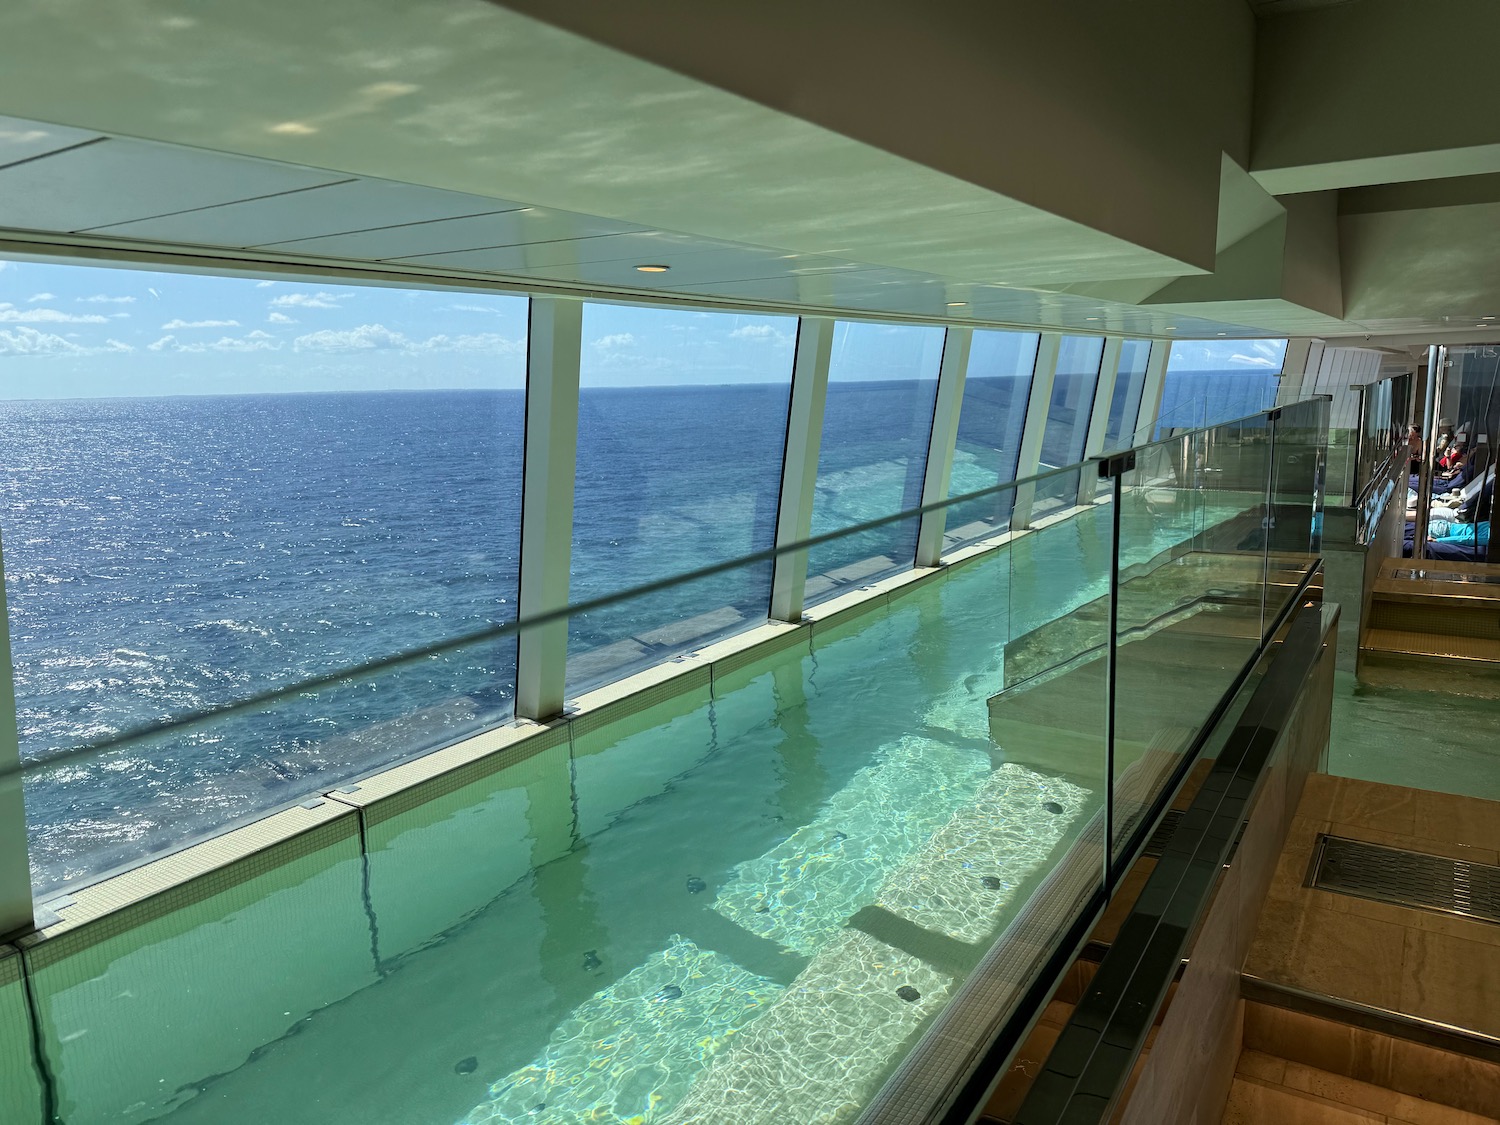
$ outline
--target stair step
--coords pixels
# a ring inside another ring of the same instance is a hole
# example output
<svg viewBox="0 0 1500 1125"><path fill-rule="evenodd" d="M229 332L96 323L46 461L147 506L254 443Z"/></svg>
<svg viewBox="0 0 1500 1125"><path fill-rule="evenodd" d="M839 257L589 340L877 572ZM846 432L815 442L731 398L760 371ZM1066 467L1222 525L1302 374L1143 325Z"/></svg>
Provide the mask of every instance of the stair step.
<svg viewBox="0 0 1500 1125"><path fill-rule="evenodd" d="M1399 1122L1408 1125L1493 1125L1496 1119L1395 1091L1253 1050L1245 1050L1241 1055L1223 1118L1224 1125L1247 1125L1273 1121L1290 1125L1309 1123L1332 1125L1348 1122Z"/></svg>
<svg viewBox="0 0 1500 1125"><path fill-rule="evenodd" d="M1319 998L1295 992L1278 997L1292 1007L1280 1005L1275 988L1253 987L1246 978L1243 1035L1239 1076L1307 1089L1326 1097L1329 1083L1350 1082L1354 1090L1381 1091L1381 1098L1402 1097L1414 1106L1439 1105L1471 1116L1457 1118L1437 1116L1437 1120L1488 1121L1500 1111L1500 1055L1493 1040L1437 1024L1429 1024L1396 1014L1330 1000L1319 1010ZM1394 1120L1421 1121L1386 1109ZM1313 1087L1305 1072L1325 1076Z"/></svg>
<svg viewBox="0 0 1500 1125"><path fill-rule="evenodd" d="M1469 667L1493 665L1500 668L1500 638L1444 635L1407 630L1372 627L1365 635L1362 646L1365 655L1386 655Z"/></svg>
<svg viewBox="0 0 1500 1125"><path fill-rule="evenodd" d="M1423 601L1387 599L1377 595L1371 603L1369 626L1375 628L1455 636L1469 636L1500 640L1500 600L1491 601L1432 599Z"/></svg>

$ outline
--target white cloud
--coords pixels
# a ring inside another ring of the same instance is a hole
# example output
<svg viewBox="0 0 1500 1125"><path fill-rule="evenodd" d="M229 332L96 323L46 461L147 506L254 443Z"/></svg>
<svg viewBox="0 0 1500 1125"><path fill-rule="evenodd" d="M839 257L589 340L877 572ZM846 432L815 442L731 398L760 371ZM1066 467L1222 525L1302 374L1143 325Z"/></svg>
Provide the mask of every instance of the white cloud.
<svg viewBox="0 0 1500 1125"><path fill-rule="evenodd" d="M214 342L194 341L184 343L171 334L162 337L147 346L148 350L159 352L166 351L183 354L201 354L211 351L241 353L279 350L282 345L267 333L256 330L240 338L225 336Z"/></svg>
<svg viewBox="0 0 1500 1125"><path fill-rule="evenodd" d="M519 355L525 352L524 341L510 338L498 333L481 333L450 336L442 333L419 341L379 324L366 324L350 330L324 330L297 337L293 342L294 350L301 351L346 352L380 350L411 353L428 352L481 352L490 354Z"/></svg>
<svg viewBox="0 0 1500 1125"><path fill-rule="evenodd" d="M107 317L93 314L81 315L68 314L54 309L42 308L26 310L18 310L8 304L0 305L0 323L71 323L75 324L90 323L107 323Z"/></svg>
<svg viewBox="0 0 1500 1125"><path fill-rule="evenodd" d="M281 345L264 333L257 334L253 333L243 338L224 337L208 346L212 350L224 352L248 352L280 350Z"/></svg>
<svg viewBox="0 0 1500 1125"><path fill-rule="evenodd" d="M190 322L179 319L175 319L161 326L163 331L187 329L233 327L240 327L239 322L235 320L206 320Z"/></svg>
<svg viewBox="0 0 1500 1125"><path fill-rule="evenodd" d="M133 296L113 296L98 294L91 296L76 299L82 303L134 303L137 299Z"/></svg>
<svg viewBox="0 0 1500 1125"><path fill-rule="evenodd" d="M448 310L455 311L488 314L499 314L502 310L493 307L476 305L460 304L448 306Z"/></svg>
<svg viewBox="0 0 1500 1125"><path fill-rule="evenodd" d="M325 330L297 337L293 343L294 350L300 351L412 350L415 346L409 338L382 325L363 325L351 330Z"/></svg>
<svg viewBox="0 0 1500 1125"><path fill-rule="evenodd" d="M57 299L56 295L49 292L44 292L33 295L28 299L28 303L35 303L47 301L52 301Z"/></svg>
<svg viewBox="0 0 1500 1125"><path fill-rule="evenodd" d="M264 280L256 283L256 288L268 288L274 286L277 282L269 280Z"/></svg>
<svg viewBox="0 0 1500 1125"><path fill-rule="evenodd" d="M14 331L0 331L0 355L21 356L76 355L85 354L86 349L59 336L29 328L21 328Z"/></svg>
<svg viewBox="0 0 1500 1125"><path fill-rule="evenodd" d="M111 352L132 352L135 350L133 346L127 343L112 338L108 338L106 341L105 347L99 350Z"/></svg>
<svg viewBox="0 0 1500 1125"><path fill-rule="evenodd" d="M728 334L730 339L761 341L772 342L788 342L791 338L789 334L778 330L774 325L766 323L744 325L735 329Z"/></svg>
<svg viewBox="0 0 1500 1125"><path fill-rule="evenodd" d="M634 335L627 332L607 335L593 341L591 346L602 351L606 351L622 347L628 347L634 345L636 341Z"/></svg>
<svg viewBox="0 0 1500 1125"><path fill-rule="evenodd" d="M269 323L278 324L294 324L298 322L294 319L280 312L271 312L267 319Z"/></svg>
<svg viewBox="0 0 1500 1125"><path fill-rule="evenodd" d="M305 308L330 309L339 307L340 296L332 293L320 291L312 294L304 293L294 293L284 294L273 298L270 304L272 308L300 307Z"/></svg>
<svg viewBox="0 0 1500 1125"><path fill-rule="evenodd" d="M525 342L506 337L498 333L476 333L452 337L445 335L432 336L415 347L428 351L461 351L511 355L525 354Z"/></svg>

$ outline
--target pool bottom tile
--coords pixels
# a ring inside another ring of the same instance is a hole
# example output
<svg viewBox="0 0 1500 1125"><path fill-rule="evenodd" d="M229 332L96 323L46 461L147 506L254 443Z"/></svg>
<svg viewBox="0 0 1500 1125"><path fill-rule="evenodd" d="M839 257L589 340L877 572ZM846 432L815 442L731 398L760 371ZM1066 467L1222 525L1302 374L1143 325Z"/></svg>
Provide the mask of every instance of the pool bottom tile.
<svg viewBox="0 0 1500 1125"><path fill-rule="evenodd" d="M538 1059L493 1083L490 1099L462 1118L462 1125L531 1125L535 1122L622 1125L639 1125L680 1100L700 1072L748 1024L782 992L779 985L748 972L716 952L701 949L679 935L672 935L668 947L574 1009L556 1030Z"/></svg>

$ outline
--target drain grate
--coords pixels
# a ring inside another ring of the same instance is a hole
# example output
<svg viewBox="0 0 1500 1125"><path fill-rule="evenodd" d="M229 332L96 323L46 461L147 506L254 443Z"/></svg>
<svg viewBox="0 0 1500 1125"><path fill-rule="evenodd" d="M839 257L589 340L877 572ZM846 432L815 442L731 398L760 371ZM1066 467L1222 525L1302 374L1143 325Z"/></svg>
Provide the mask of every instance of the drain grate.
<svg viewBox="0 0 1500 1125"><path fill-rule="evenodd" d="M1143 849L1143 857L1161 858L1183 814L1180 809L1172 809L1167 811Z"/></svg>
<svg viewBox="0 0 1500 1125"><path fill-rule="evenodd" d="M1323 834L1315 853L1311 883L1314 888L1403 906L1500 923L1500 867L1430 855Z"/></svg>

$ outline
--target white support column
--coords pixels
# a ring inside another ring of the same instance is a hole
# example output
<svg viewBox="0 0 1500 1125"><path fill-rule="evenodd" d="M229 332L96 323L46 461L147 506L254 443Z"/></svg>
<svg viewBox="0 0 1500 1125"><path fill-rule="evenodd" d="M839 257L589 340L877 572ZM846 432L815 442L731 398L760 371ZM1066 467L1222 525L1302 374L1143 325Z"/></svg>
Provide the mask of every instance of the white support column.
<svg viewBox="0 0 1500 1125"><path fill-rule="evenodd" d="M1326 346L1324 340L1311 338L1289 339L1281 375L1277 390L1276 405L1283 405L1299 401L1314 393Z"/></svg>
<svg viewBox="0 0 1500 1125"><path fill-rule="evenodd" d="M28 930L33 927L33 907L30 878L28 843L21 776L8 615L3 578L3 559L0 559L0 939L15 931Z"/></svg>
<svg viewBox="0 0 1500 1125"><path fill-rule="evenodd" d="M799 320L775 542L778 548L804 541L810 534L834 326L832 318L804 317ZM806 550L778 556L774 562L770 619L797 623L802 617L808 561Z"/></svg>
<svg viewBox="0 0 1500 1125"><path fill-rule="evenodd" d="M1153 340L1148 358L1139 409L1133 427L1131 445L1137 446L1149 443L1159 416L1163 393L1165 377L1173 341L1165 340Z"/></svg>
<svg viewBox="0 0 1500 1125"><path fill-rule="evenodd" d="M1056 373L1062 336L1056 333L1041 333L1017 463L1016 480L1031 476L1038 471L1041 449ZM1017 487L1010 525L1013 531L1028 527L1035 494L1034 482Z"/></svg>
<svg viewBox="0 0 1500 1125"><path fill-rule="evenodd" d="M576 298L531 297L529 319L525 443L520 557L519 612L523 619L568 605L577 444L582 303ZM560 715L564 706L568 623L562 620L520 631L518 647L516 717L543 721Z"/></svg>
<svg viewBox="0 0 1500 1125"><path fill-rule="evenodd" d="M923 506L940 502L948 497L966 374L972 339L972 329L965 327L949 327L946 332L939 375L934 416L921 500ZM937 566L941 559L947 511L942 509L925 513L920 519L915 565L921 567Z"/></svg>

